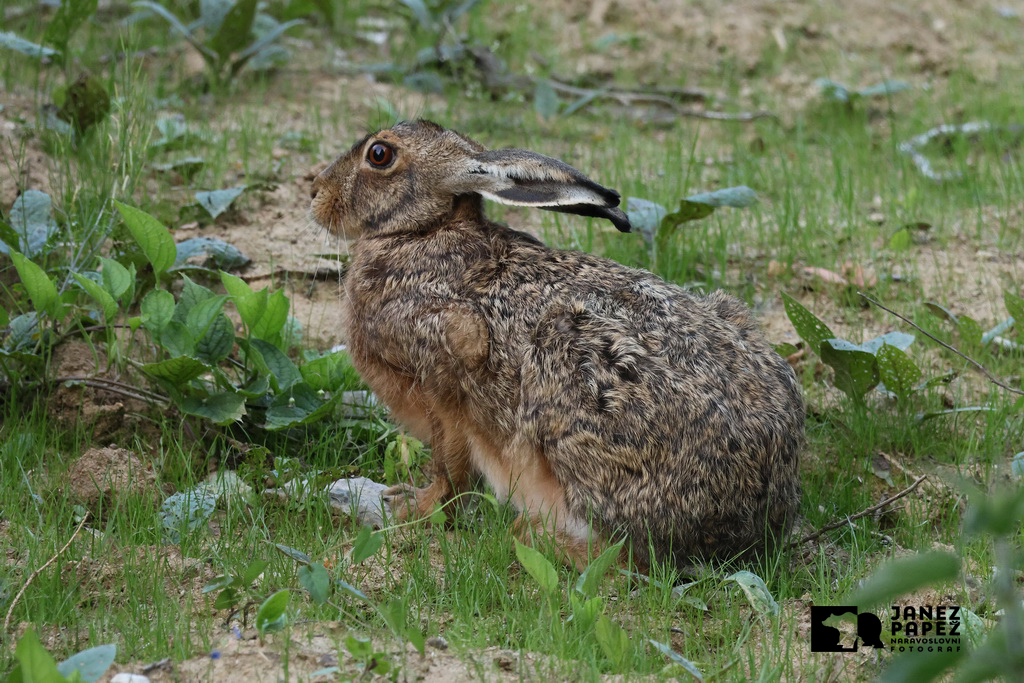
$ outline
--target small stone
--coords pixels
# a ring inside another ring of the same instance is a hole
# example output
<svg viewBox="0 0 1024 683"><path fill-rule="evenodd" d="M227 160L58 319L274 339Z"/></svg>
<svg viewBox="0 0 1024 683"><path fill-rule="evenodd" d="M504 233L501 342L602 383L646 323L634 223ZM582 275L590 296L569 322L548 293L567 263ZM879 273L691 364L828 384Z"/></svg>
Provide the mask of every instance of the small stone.
<svg viewBox="0 0 1024 683"><path fill-rule="evenodd" d="M435 636L427 639L426 642L427 645L435 649L442 650L447 650L449 646L447 640L440 636Z"/></svg>
<svg viewBox="0 0 1024 683"><path fill-rule="evenodd" d="M124 673L118 673L110 679L110 683L150 683L150 679L146 676L140 674Z"/></svg>

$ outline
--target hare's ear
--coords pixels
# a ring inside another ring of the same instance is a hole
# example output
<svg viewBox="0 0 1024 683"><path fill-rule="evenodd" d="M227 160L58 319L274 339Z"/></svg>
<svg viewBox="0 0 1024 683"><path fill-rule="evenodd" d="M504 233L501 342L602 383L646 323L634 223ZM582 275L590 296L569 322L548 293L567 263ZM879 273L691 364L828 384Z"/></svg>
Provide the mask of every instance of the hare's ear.
<svg viewBox="0 0 1024 683"><path fill-rule="evenodd" d="M461 173L454 178L455 190L461 192L476 192L488 199L507 205L526 206L586 216L608 219L622 232L630 232L631 226L625 213L617 208L621 198L617 192L599 185L572 167L557 159L523 150L505 149L478 153L467 159Z"/></svg>

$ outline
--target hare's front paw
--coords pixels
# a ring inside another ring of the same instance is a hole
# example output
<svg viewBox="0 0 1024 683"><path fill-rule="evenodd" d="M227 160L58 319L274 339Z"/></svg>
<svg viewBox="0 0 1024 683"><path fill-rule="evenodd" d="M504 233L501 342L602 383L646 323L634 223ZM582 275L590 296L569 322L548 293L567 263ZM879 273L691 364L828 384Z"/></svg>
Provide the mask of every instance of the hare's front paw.
<svg viewBox="0 0 1024 683"><path fill-rule="evenodd" d="M434 484L425 488L417 488L407 484L401 484L391 487L384 491L383 496L388 503L395 519L400 522L428 517L434 512L435 506L443 502L446 493Z"/></svg>

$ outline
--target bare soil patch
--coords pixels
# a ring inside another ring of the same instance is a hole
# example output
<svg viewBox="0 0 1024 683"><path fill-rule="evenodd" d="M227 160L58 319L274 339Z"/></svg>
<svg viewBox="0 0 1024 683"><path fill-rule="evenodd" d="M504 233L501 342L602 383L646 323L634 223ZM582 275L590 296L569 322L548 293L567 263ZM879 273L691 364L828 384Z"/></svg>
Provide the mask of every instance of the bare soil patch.
<svg viewBox="0 0 1024 683"><path fill-rule="evenodd" d="M90 448L71 464L68 474L68 486L70 494L96 515L116 504L119 499L125 496L151 496L155 501L158 494L157 478L152 465L145 463L134 453L126 449L111 446L102 448Z"/></svg>

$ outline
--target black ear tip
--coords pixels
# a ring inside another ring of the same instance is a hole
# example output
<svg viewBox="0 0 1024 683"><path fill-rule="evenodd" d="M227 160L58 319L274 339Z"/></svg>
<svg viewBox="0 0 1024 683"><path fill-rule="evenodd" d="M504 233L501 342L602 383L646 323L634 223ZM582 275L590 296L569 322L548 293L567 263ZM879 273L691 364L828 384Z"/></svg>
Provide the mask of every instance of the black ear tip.
<svg viewBox="0 0 1024 683"><path fill-rule="evenodd" d="M624 233L630 233L632 227L627 215L621 210L616 208L608 210L608 218L618 230Z"/></svg>

